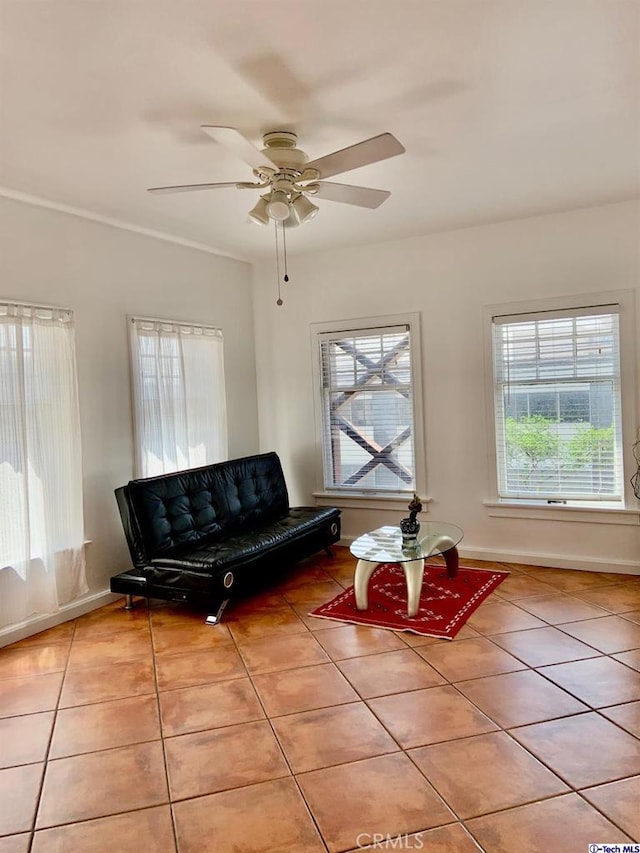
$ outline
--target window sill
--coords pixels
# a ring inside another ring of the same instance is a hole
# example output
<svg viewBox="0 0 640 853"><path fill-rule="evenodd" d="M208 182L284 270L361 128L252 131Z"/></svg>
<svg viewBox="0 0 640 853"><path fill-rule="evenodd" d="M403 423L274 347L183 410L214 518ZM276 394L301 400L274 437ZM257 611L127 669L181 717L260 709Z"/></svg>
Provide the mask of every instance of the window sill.
<svg viewBox="0 0 640 853"><path fill-rule="evenodd" d="M489 517L506 518L517 518L533 520L573 522L580 522L636 526L640 525L640 509L621 509L594 507L547 506L535 504L510 504L505 502L489 501L483 501L484 506L488 508Z"/></svg>
<svg viewBox="0 0 640 853"><path fill-rule="evenodd" d="M412 498L412 494L400 495L369 494L363 493L350 493L318 491L313 493L317 506L335 506L346 509L391 510L402 512L408 511L408 505ZM428 512L428 504L433 500L429 498L421 498L424 513Z"/></svg>

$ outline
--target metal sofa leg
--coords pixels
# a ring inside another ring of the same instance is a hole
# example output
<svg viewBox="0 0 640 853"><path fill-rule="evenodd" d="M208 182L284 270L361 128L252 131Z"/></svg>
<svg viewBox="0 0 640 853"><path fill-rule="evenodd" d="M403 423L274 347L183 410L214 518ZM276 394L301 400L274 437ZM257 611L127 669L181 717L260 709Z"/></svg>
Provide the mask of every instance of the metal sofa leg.
<svg viewBox="0 0 640 853"><path fill-rule="evenodd" d="M331 549L331 548L327 546L327 547L324 548L324 550L326 554L329 558L333 558L334 557L334 553Z"/></svg>
<svg viewBox="0 0 640 853"><path fill-rule="evenodd" d="M128 611L135 609L134 599L132 594L126 594L125 599L125 605L124 609Z"/></svg>
<svg viewBox="0 0 640 853"><path fill-rule="evenodd" d="M205 619L206 624L215 625L220 623L223 613L229 603L230 599L226 599L221 602L215 615L210 615Z"/></svg>

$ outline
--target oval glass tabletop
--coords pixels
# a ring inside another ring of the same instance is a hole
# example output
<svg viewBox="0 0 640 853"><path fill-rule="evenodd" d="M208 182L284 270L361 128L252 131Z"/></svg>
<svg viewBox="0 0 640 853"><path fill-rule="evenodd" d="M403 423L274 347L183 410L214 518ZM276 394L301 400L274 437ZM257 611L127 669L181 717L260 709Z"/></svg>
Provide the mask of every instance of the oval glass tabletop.
<svg viewBox="0 0 640 853"><path fill-rule="evenodd" d="M350 549L353 556L360 560L379 563L386 562L405 562L442 554L454 547L463 539L463 531L455 525L442 522L421 522L417 541L415 545L403 546L402 534L398 526L385 526L360 536L351 544Z"/></svg>

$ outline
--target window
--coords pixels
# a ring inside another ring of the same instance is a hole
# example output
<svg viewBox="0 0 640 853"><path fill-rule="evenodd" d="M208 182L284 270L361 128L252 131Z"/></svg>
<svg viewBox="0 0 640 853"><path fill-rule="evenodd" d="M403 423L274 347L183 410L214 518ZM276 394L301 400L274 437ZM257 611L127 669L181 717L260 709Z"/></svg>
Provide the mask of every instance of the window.
<svg viewBox="0 0 640 853"><path fill-rule="evenodd" d="M220 330L206 326L141 318L130 318L132 368L136 446L136 472L138 477L148 477L213 463L227 458L226 402L224 381L223 340Z"/></svg>
<svg viewBox="0 0 640 853"><path fill-rule="evenodd" d="M374 324L352 328L326 329L325 324L314 327L319 357L319 392L324 489L349 494L404 494L416 491L416 413L414 405L416 387L415 370L417 338L417 318L411 314L414 320L390 325Z"/></svg>
<svg viewBox="0 0 640 853"><path fill-rule="evenodd" d="M497 314L492 317L493 381L498 495L500 500L558 503L595 502L622 507L624 499L620 341L620 305L616 304L571 307L513 314Z"/></svg>
<svg viewBox="0 0 640 853"><path fill-rule="evenodd" d="M52 613L87 590L85 578L81 456L73 316L71 311L5 302L0 304L0 627L23 621L34 615Z"/></svg>

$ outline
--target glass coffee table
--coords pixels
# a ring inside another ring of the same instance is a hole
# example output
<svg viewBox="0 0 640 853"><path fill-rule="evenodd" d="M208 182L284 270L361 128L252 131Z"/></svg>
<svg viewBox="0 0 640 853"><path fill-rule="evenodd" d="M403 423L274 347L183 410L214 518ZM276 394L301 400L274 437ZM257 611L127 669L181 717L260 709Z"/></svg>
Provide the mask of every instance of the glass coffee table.
<svg viewBox="0 0 640 853"><path fill-rule="evenodd" d="M378 566L383 563L398 563L404 571L407 588L407 616L412 617L417 614L422 586L425 558L441 554L445 560L448 578L456 577L458 568L458 557L457 544L463 539L463 531L453 524L437 522L421 522L420 531L415 545L403 545L402 534L398 526L385 526L357 538L350 546L350 551L358 560L354 576L354 589L357 610L364 610L368 609L368 585L371 577Z"/></svg>

